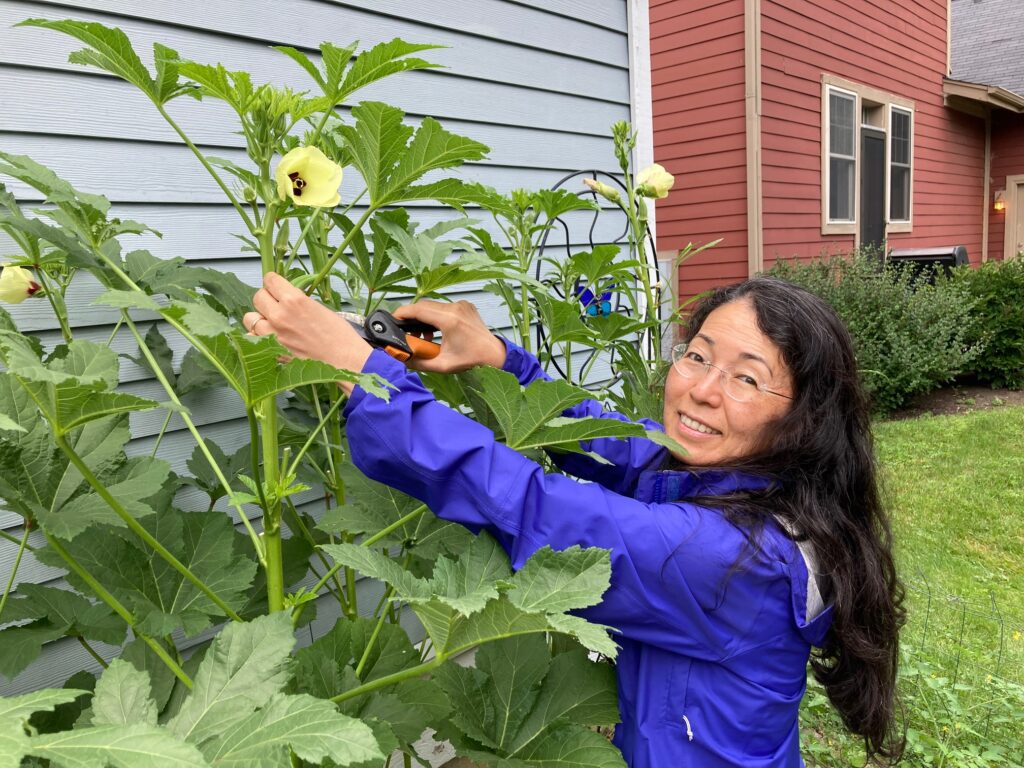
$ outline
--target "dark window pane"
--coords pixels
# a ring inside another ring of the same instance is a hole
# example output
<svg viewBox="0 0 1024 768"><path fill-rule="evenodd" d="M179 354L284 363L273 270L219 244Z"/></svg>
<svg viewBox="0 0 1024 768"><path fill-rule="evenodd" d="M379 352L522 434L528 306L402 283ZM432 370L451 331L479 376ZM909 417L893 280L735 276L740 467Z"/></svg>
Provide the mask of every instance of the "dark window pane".
<svg viewBox="0 0 1024 768"><path fill-rule="evenodd" d="M829 99L829 109L830 153L845 155L850 157L854 156L854 147L855 127L854 112L855 100L851 97L831 92Z"/></svg>
<svg viewBox="0 0 1024 768"><path fill-rule="evenodd" d="M833 221L853 221L854 182L854 161L845 159L832 157L830 163L829 219Z"/></svg>
<svg viewBox="0 0 1024 768"><path fill-rule="evenodd" d="M911 114L893 110L891 125L891 162L910 166L911 128Z"/></svg>
<svg viewBox="0 0 1024 768"><path fill-rule="evenodd" d="M910 217L910 168L895 166L891 169L890 200L890 221L907 221Z"/></svg>

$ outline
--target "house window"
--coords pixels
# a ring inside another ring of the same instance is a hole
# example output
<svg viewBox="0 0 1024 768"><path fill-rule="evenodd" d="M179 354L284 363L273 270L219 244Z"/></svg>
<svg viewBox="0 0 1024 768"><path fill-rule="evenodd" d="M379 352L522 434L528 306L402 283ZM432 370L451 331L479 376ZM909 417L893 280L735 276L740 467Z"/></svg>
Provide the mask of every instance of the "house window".
<svg viewBox="0 0 1024 768"><path fill-rule="evenodd" d="M828 88L828 192L828 222L853 222L855 217L856 144L857 126L857 99L855 94Z"/></svg>
<svg viewBox="0 0 1024 768"><path fill-rule="evenodd" d="M889 220L895 222L909 222L911 217L910 203L911 199L912 118L910 111L893 107L890 114L889 189Z"/></svg>
<svg viewBox="0 0 1024 768"><path fill-rule="evenodd" d="M914 102L896 94L829 74L823 74L821 80L821 231L823 235L852 235L854 244L883 242L893 233L912 232Z"/></svg>

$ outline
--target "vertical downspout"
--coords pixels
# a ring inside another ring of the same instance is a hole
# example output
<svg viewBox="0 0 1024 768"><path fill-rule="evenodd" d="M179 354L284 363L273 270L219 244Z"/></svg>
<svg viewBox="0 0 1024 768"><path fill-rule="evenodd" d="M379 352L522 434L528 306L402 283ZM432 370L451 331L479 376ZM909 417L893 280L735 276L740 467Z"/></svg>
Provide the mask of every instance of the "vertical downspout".
<svg viewBox="0 0 1024 768"><path fill-rule="evenodd" d="M983 192L982 248L981 259L983 263L988 260L989 250L989 225L991 190L991 137L992 115L990 107L986 107L985 120L985 146Z"/></svg>
<svg viewBox="0 0 1024 768"><path fill-rule="evenodd" d="M761 158L762 154L761 139L761 0L744 0L745 100L747 221L748 265L748 275L752 276L763 269L763 211Z"/></svg>
<svg viewBox="0 0 1024 768"><path fill-rule="evenodd" d="M648 0L629 0L627 8L630 90L630 113L632 126L637 135L637 141L632 159L634 172L655 163L653 131L653 104L650 41L650 28ZM678 289L677 276L672 271L675 253L667 254L663 260L653 248L648 248L647 257L652 284L658 281L659 272L669 281L669 290L673 296ZM651 213L648 223L651 239L656 244L657 201L651 200L649 206ZM650 350L651 355L659 353L664 358L668 358L672 344L672 333L662 332L662 350ZM663 318L666 310L659 307L659 312Z"/></svg>

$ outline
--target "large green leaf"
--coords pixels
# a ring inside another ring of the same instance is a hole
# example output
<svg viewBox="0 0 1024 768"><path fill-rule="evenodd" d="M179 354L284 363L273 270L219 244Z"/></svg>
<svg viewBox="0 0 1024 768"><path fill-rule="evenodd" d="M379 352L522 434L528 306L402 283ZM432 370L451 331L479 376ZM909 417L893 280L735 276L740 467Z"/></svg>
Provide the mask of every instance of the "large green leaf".
<svg viewBox="0 0 1024 768"><path fill-rule="evenodd" d="M591 394L562 380L549 381L537 380L524 389L512 374L492 368L480 367L463 374L478 421L496 426L496 432L509 446L521 451L540 448L550 448L562 451L581 452L580 442L606 437L617 438L645 438L673 450L684 452L681 446L658 430L647 430L642 424L614 419L588 418L574 419L561 416L563 411L589 398Z"/></svg>
<svg viewBox="0 0 1024 768"><path fill-rule="evenodd" d="M289 616L284 612L277 612L246 623L229 624L217 637L203 660L195 677L193 690L178 713L167 725L172 732L193 744L199 745L226 732L247 718L257 708L265 706L287 684L289 654L295 641Z"/></svg>
<svg viewBox="0 0 1024 768"><path fill-rule="evenodd" d="M557 552L546 546L534 553L524 566L515 575L511 581L517 588L509 592L509 600L522 610L555 613L588 607L597 603L609 586L611 573L610 559L607 551L595 548L583 549L577 546Z"/></svg>
<svg viewBox="0 0 1024 768"><path fill-rule="evenodd" d="M590 662L583 650L570 651L551 658L546 642L540 636L521 636L490 643L477 653L475 670L448 663L435 673L435 678L451 699L453 710L450 721L459 731L451 734L459 747L479 762L490 765L589 766L625 767L619 752L603 737L589 730L586 726L614 724L619 721L614 674L610 665Z"/></svg>
<svg viewBox="0 0 1024 768"><path fill-rule="evenodd" d="M366 181L372 206L376 208L405 200L405 191L430 171L457 166L465 162L483 159L488 149L484 144L445 131L436 120L426 117L416 131L401 122L405 114L401 110L379 102L362 102L351 109L356 122L354 126L342 126L338 129L343 138L356 166Z"/></svg>
<svg viewBox="0 0 1024 768"><path fill-rule="evenodd" d="M154 508L146 501L159 493L170 472L170 465L164 460L144 456L130 459L114 473L110 474L104 488L130 516L138 519L154 514ZM70 500L57 511L44 510L39 513L39 520L50 533L62 539L70 540L91 526L99 524L121 527L126 525L97 490L90 490Z"/></svg>
<svg viewBox="0 0 1024 768"><path fill-rule="evenodd" d="M0 330L0 351L9 372L26 390L57 432L63 434L90 421L119 413L162 407L174 407L132 395L111 390L117 385L118 365L117 354L105 346L82 340L74 340L67 346L65 355L44 362L38 358L30 343L21 336Z"/></svg>
<svg viewBox="0 0 1024 768"><path fill-rule="evenodd" d="M415 57L409 58L411 54L426 50L435 49L443 46L427 44L412 44L396 38L389 41L380 43L369 50L360 53L346 75L340 89L340 97L344 98L371 83L393 74L417 69L436 68L440 66ZM329 78L338 71L338 62L332 61L330 56L324 52Z"/></svg>
<svg viewBox="0 0 1024 768"><path fill-rule="evenodd" d="M456 559L442 557L437 560L431 580L418 579L389 557L368 548L352 544L323 545L323 549L338 562L393 586L399 598L414 605L437 601L466 616L482 610L488 601L499 596L498 587L512 576L507 556L490 535L482 534L475 538L468 548Z"/></svg>
<svg viewBox="0 0 1024 768"><path fill-rule="evenodd" d="M28 753L51 761L54 765L63 768L166 768L203 768L208 765L196 748L177 739L164 727L136 724L92 727L32 737L29 741Z"/></svg>
<svg viewBox="0 0 1024 768"><path fill-rule="evenodd" d="M37 712L48 712L63 704L68 703L87 693L87 691L64 689L46 689L15 697L0 697L0 768L18 768L22 763L22 759L29 751L29 737L26 727L31 716Z"/></svg>
<svg viewBox="0 0 1024 768"><path fill-rule="evenodd" d="M306 695L275 694L265 706L208 742L202 750L212 766L237 766L241 768L286 768L290 765L289 748L301 759L318 763L328 757L340 767L363 761L385 759L371 730L365 723L340 713L332 702Z"/></svg>
<svg viewBox="0 0 1024 768"><path fill-rule="evenodd" d="M110 591L133 611L141 631L161 637L180 628L188 635L194 635L222 619L223 613L211 600L156 554L134 539L110 535L109 531L95 528L84 532L66 545L72 555ZM215 512L183 513L171 507L141 521L153 536L236 611L243 606L257 565L246 553L241 535L234 530L229 517ZM47 563L60 565L62 560L45 548L37 554ZM89 588L73 574L68 574L69 581L81 591Z"/></svg>
<svg viewBox="0 0 1024 768"><path fill-rule="evenodd" d="M340 469L344 483L346 504L325 511L317 526L319 530L332 534L375 534L397 522L422 506L421 502L388 486L369 479L346 461ZM464 527L438 519L429 511L425 511L412 520L397 528L389 535L379 540L380 547L402 546L420 557L432 559L443 553L459 554L473 537Z"/></svg>
<svg viewBox="0 0 1024 768"><path fill-rule="evenodd" d="M476 391L479 396L475 403L485 404L489 411L500 426L501 436L510 447L517 448L529 444L533 435L566 409L587 399L588 393L564 381L535 381L526 388L521 387L514 375L493 368L479 367L465 374L470 383L470 388Z"/></svg>
<svg viewBox="0 0 1024 768"><path fill-rule="evenodd" d="M130 41L123 31L118 28L108 27L96 22L69 20L28 19L15 26L36 26L55 30L79 39L89 47L72 53L68 56L71 63L97 67L133 84L157 103L163 103L182 92L176 86L177 72L169 62L171 51L163 46L156 49L158 81L154 81L134 50Z"/></svg>
<svg viewBox="0 0 1024 768"><path fill-rule="evenodd" d="M332 697L360 685L420 665L420 655L400 626L387 623L378 628L375 621L359 618L353 621L341 618L330 631L296 654L294 689L323 698ZM348 699L339 706L343 713L372 724L376 722L384 723L392 738L406 746L419 739L425 728L438 725L448 713L448 705L439 688L429 680L407 680L365 695ZM354 670L365 655L359 677ZM378 734L378 742L385 744Z"/></svg>
<svg viewBox="0 0 1024 768"><path fill-rule="evenodd" d="M204 304L190 304L188 313L184 311L185 304L180 301L164 313L182 321L201 338L199 342L205 354L214 360L216 366L229 385L239 393L247 407L253 407L262 400L287 391L311 384L347 381L357 383L371 393L387 400L387 385L379 376L342 370L320 361L308 359L292 359L282 364L279 360L289 352L272 336L252 337L233 327L221 327L198 316L214 312Z"/></svg>
<svg viewBox="0 0 1024 768"><path fill-rule="evenodd" d="M46 621L49 626L60 628L68 635L79 636L117 646L124 641L126 629L122 620L105 604L91 602L83 596L69 590L35 584L22 583L6 605L3 617L5 621L11 621L29 619Z"/></svg>
<svg viewBox="0 0 1024 768"><path fill-rule="evenodd" d="M130 663L121 659L114 659L98 680L92 702L92 726L113 725L128 726L138 724L155 726L157 722L157 707L151 696L150 682L148 673L138 670Z"/></svg>
<svg viewBox="0 0 1024 768"><path fill-rule="evenodd" d="M8 628L0 632L0 641L4 650L0 655L0 675L9 678L15 677L37 658L43 645L64 636L63 628L51 626L45 622L35 622L29 625Z"/></svg>

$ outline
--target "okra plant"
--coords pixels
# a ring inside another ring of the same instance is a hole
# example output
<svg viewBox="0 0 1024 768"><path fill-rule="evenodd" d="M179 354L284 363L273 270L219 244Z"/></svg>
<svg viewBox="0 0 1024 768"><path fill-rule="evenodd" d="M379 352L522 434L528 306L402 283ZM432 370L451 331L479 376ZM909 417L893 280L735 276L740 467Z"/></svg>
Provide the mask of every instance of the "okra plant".
<svg viewBox="0 0 1024 768"><path fill-rule="evenodd" d="M0 150L0 174L36 190L46 204L28 210L0 183L0 227L13 243L0 276L0 300L48 302L62 339L48 346L18 328L19 308L0 312L0 499L24 521L19 532L1 534L16 552L0 603L0 674L12 679L37 658L44 643L71 637L91 654L102 673L79 672L63 687L0 699L0 751L5 765L380 766L397 750L410 765L416 740L429 728L481 765L622 766L621 756L594 727L618 720L610 665L617 648L608 631L571 613L599 601L610 580L609 557L603 550L540 551L516 574L495 540L437 520L423 504L360 476L348 460L339 381L352 381L386 400L385 381L311 360L291 359L273 337L252 337L240 324L255 289L233 275L133 248L131 238L154 230L113 216L107 198L76 189L39 162ZM545 323L555 344L541 356L572 355L570 344L627 349L636 369L654 374L661 364L635 352L639 334L660 331L656 287L636 254L602 246L550 265L553 279L631 292L632 316L588 317L571 289L555 297L532 273L541 255L537 235L568 211L595 207L595 192L514 192L509 195L435 173L486 157L487 147L425 118L414 128L396 106L357 99L360 89L394 74L436 66L419 56L433 47L393 40L365 50L323 42L317 58L281 45L282 65L302 67L310 78L307 93L255 82L245 71L181 59L173 49L155 44L152 70L144 66L125 33L93 22L30 19L22 23L75 37L86 46L69 60L116 75L144 93L237 212L242 248L334 310L364 312L481 280L506 303L513 335L528 344L532 324ZM442 398L489 425L507 445L545 460L543 450L580 451L581 438L644 436L642 427L611 420L566 421L560 413L591 394L564 381L538 382L523 390L510 374L490 369L432 381ZM233 111L247 150L244 165L206 155L175 122L168 104L183 97L224 103ZM188 406L218 389L233 392L250 430L248 443L227 451L196 423ZM647 197L665 192L665 178L633 178L629 166L630 130L615 127L634 246L643 244ZM68 299L88 281L103 288L95 302L119 317L108 340L83 339L68 318ZM127 332L164 395L156 401L119 389L119 357L111 343ZM196 445L186 467L174 471L159 449L170 423L182 423ZM16 582L27 554L62 571L70 589ZM340 616L332 629L297 651L294 633L333 600ZM148 454L130 446L134 413L153 411L163 426ZM451 219L422 230L402 205L427 199L451 207ZM475 669L451 661L479 645ZM95 643L121 648L115 659L101 655ZM177 363L169 339L188 348ZM498 233L479 224L492 216Z"/></svg>

